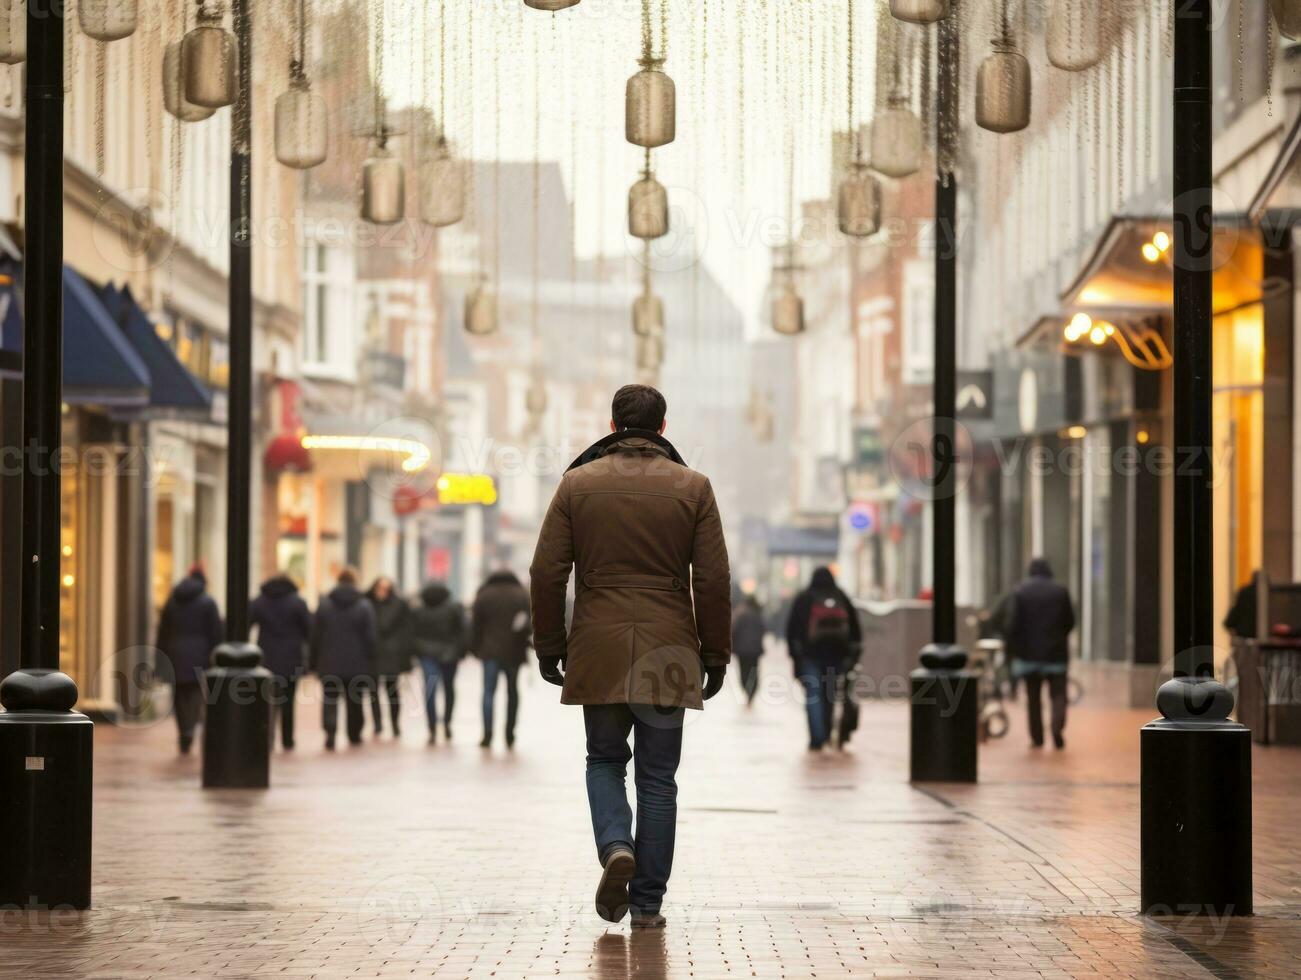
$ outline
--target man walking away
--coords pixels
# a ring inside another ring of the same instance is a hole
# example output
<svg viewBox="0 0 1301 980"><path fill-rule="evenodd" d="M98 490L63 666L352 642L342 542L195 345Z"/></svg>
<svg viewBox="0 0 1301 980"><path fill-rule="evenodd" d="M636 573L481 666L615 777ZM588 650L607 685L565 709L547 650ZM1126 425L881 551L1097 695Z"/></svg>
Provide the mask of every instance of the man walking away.
<svg viewBox="0 0 1301 980"><path fill-rule="evenodd" d="M283 746L287 751L294 748L294 714L296 687L304 669L306 648L311 634L312 616L294 581L284 572L265 580L250 606L250 625L257 628L257 640L264 657L264 665L273 675L276 687L276 705L280 714Z"/></svg>
<svg viewBox="0 0 1301 980"><path fill-rule="evenodd" d="M364 726L363 705L374 669L374 650L377 638L374 612L370 603L358 589L356 572L345 568L339 575L335 588L321 599L313 626L310 661L311 669L320 676L322 687L322 722L326 737L326 750L333 751L335 747L339 700L345 700L347 736L351 745L360 745Z"/></svg>
<svg viewBox="0 0 1301 980"><path fill-rule="evenodd" d="M430 582L422 589L419 601L412 613L412 627L413 649L424 673L426 711L429 729L429 745L435 744L437 739L438 719L436 696L440 682L443 689L443 732L449 742L452 737L451 723L455 699L455 679L458 665L466 650L465 614L461 604L453 599L447 587L440 582Z"/></svg>
<svg viewBox="0 0 1301 980"><path fill-rule="evenodd" d="M531 640L531 623L529 595L514 572L503 570L491 574L478 591L473 605L470 648L483 663L483 735L480 745L485 748L491 746L494 718L494 708L499 678L505 677L507 693L505 736L507 748L513 747L518 713L518 672L526 659Z"/></svg>
<svg viewBox="0 0 1301 980"><path fill-rule="evenodd" d="M157 627L156 647L170 663L172 669L173 699L181 754L189 754L203 707L203 678L212 651L224 638L223 622L215 600L206 591L206 576L201 565L195 565L173 589L161 611Z"/></svg>
<svg viewBox="0 0 1301 980"><path fill-rule="evenodd" d="M1044 741L1041 696L1043 682L1047 681L1051 703L1051 719L1053 742L1057 749L1063 748L1067 701L1068 638L1075 625L1075 616L1068 589L1054 581L1049 563L1041 557L1030 561L1027 577L1011 594L1005 624L1005 641L1008 652L1013 659L1013 675L1024 682L1027 696L1029 728L1034 747L1042 747Z"/></svg>
<svg viewBox="0 0 1301 980"><path fill-rule="evenodd" d="M410 606L397 592L391 579L381 576L375 580L367 594L375 613L377 638L375 652L375 682L370 691L374 730L377 737L382 731L382 695L387 695L394 738L400 738L400 676L411 669L412 650L410 643Z"/></svg>
<svg viewBox="0 0 1301 980"><path fill-rule="evenodd" d="M672 867L676 827L676 774L681 752L685 708L698 709L721 688L730 656L730 576L720 517L708 478L687 468L673 446L664 438L666 401L655 388L632 384L617 391L612 404L611 434L584 451L562 478L544 522L531 569L535 639L543 678L563 687L562 703L583 705L587 742L587 789L601 876L594 904L600 917L617 922L631 909L633 928L663 928L661 907ZM635 761L636 835L624 785L628 760ZM572 568L576 593L572 630L566 630L564 597Z"/></svg>
<svg viewBox="0 0 1301 980"><path fill-rule="evenodd" d="M758 686L758 661L763 652L764 637L766 632L761 608L754 595L746 595L734 612L732 623L732 651L738 663L740 680L747 706L752 705Z"/></svg>
<svg viewBox="0 0 1301 980"><path fill-rule="evenodd" d="M839 588L830 569L820 566L813 572L809 587L799 594L792 604L787 623L787 641L795 672L805 691L811 751L820 751L830 739L834 709L838 690L849 670L857 661L861 648L861 630L856 611L847 595Z"/></svg>

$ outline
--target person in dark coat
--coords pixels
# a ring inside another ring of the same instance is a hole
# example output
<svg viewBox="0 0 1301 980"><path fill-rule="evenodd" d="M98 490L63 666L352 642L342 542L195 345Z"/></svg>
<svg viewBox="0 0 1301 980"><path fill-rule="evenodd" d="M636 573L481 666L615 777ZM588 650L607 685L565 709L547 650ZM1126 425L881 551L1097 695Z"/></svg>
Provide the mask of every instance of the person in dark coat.
<svg viewBox="0 0 1301 980"><path fill-rule="evenodd" d="M377 639L375 653L375 683L370 693L375 734L379 735L383 729L381 702L381 692L387 695L394 738L400 737L400 676L410 670L412 652L410 641L410 605L397 594L392 581L386 577L378 577L366 594L375 612Z"/></svg>
<svg viewBox="0 0 1301 980"><path fill-rule="evenodd" d="M263 653L263 665L274 675L276 686L275 702L280 714L283 746L287 751L294 748L294 713L296 686L304 670L306 649L311 633L312 615L295 582L284 572L265 580L250 606L250 625L257 628L257 642Z"/></svg>
<svg viewBox="0 0 1301 980"><path fill-rule="evenodd" d="M820 751L831 737L834 708L845 677L857 661L861 650L861 629L855 608L847 595L838 587L830 568L820 567L813 572L809 587L796 596L787 619L786 636L795 674L805 689L811 751Z"/></svg>
<svg viewBox="0 0 1301 980"><path fill-rule="evenodd" d="M1004 636L1008 654L1012 657L1013 675L1024 682L1027 696L1029 728L1033 745L1040 748L1044 741L1041 699L1042 685L1047 682L1051 703L1051 720L1054 745L1059 749L1064 747L1063 733L1066 721L1068 660L1069 656L1068 638L1075 625L1075 615L1068 589L1054 580L1048 561L1036 557L1029 564L1027 576L1010 595L1004 626Z"/></svg>
<svg viewBox="0 0 1301 980"><path fill-rule="evenodd" d="M494 707L499 678L505 677L507 691L506 742L508 748L513 746L518 709L518 672L526 659L532 633L529 594L515 574L507 569L491 574L478 591L472 607L470 650L483 662L484 670L482 747L490 747L493 729Z"/></svg>
<svg viewBox="0 0 1301 980"><path fill-rule="evenodd" d="M732 618L732 652L738 662L741 685L746 697L747 706L752 704L758 688L758 661L763 652L763 647L766 630L761 606L753 595L746 595L737 606Z"/></svg>
<svg viewBox="0 0 1301 980"><path fill-rule="evenodd" d="M1258 604L1260 571L1253 572L1250 581L1237 591L1232 605L1223 622L1223 626L1236 637L1246 639L1258 639Z"/></svg>
<svg viewBox="0 0 1301 980"><path fill-rule="evenodd" d="M358 590L356 573L348 568L339 574L336 587L321 599L313 624L310 652L310 668L321 677L323 693L322 719L327 750L334 750L339 700L345 699L347 733L351 745L361 744L364 725L363 706L374 671L374 653L377 640L375 613L368 599Z"/></svg>
<svg viewBox="0 0 1301 980"><path fill-rule="evenodd" d="M200 565L190 569L186 577L176 584L161 611L157 626L156 647L170 663L172 671L174 709L178 730L180 753L187 754L190 750L203 707L203 677L213 649L224 640L223 622L216 602L206 590L206 575Z"/></svg>
<svg viewBox="0 0 1301 980"><path fill-rule="evenodd" d="M458 666L466 651L465 613L460 603L455 600L446 586L438 582L430 582L422 589L418 603L411 613L411 630L413 651L420 663L425 679L426 710L429 728L429 745L436 742L438 726L436 695L441 682L444 694L443 731L449 742L452 736L451 723L455 700L455 679Z"/></svg>

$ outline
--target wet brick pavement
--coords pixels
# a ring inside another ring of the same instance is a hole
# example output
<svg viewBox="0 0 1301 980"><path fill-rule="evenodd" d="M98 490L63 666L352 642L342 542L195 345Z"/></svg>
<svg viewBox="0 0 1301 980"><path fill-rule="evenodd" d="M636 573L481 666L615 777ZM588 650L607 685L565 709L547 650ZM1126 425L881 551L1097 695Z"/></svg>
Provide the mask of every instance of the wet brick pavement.
<svg viewBox="0 0 1301 980"><path fill-rule="evenodd" d="M170 722L149 729L97 728L95 908L91 912L0 913L0 977L786 977L893 976L1106 977L1289 977L1301 975L1301 850L1295 846L1295 815L1301 807L1301 750L1270 748L1255 751L1256 918L1233 920L1138 918L1138 731L1147 714L1080 707L1073 713L1066 752L1029 750L1019 716L1010 736L983 748L979 786L908 786L905 705L866 704L863 729L848 754L810 756L804 749L801 709L789 693L785 657L772 653L760 703L746 711L730 685L703 715L692 714L680 778L679 844L664 933L634 935L598 920L590 906L597 873L584 797L581 711L556 706L554 689L528 677L517 749L478 749L478 667L462 670L455 742L427 748L415 699L409 697L405 736L325 754L315 702L301 707L298 751L276 755L270 792L200 791L197 759L176 758Z"/></svg>

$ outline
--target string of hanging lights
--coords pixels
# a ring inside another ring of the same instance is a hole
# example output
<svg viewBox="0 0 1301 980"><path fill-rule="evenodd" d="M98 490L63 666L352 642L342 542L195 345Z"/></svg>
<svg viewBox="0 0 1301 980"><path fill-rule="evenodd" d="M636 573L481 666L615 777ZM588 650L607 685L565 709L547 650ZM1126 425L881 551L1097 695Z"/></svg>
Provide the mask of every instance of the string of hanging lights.
<svg viewBox="0 0 1301 980"><path fill-rule="evenodd" d="M446 1L440 0L438 5L439 19L439 80L437 134L433 155L426 163L421 181L421 218L427 223L436 227L445 227L461 222L465 211L465 172L461 161L454 157L447 136L446 96L447 84L446 61Z"/></svg>
<svg viewBox="0 0 1301 980"><path fill-rule="evenodd" d="M297 40L296 51L289 67L290 86L276 100L274 114L275 155L281 164L294 169L306 170L317 166L326 160L328 147L328 122L325 101L320 95L312 91L306 71L307 0L297 0Z"/></svg>
<svg viewBox="0 0 1301 980"><path fill-rule="evenodd" d="M129 37L136 31L138 19L138 0L78 0L77 10L79 27L86 36L101 42L111 42Z"/></svg>
<svg viewBox="0 0 1301 980"><path fill-rule="evenodd" d="M405 217L405 168L403 162L392 153L388 146L389 140L396 133L388 124L384 93L384 68L385 22L384 1L380 0L374 7L375 35L373 119L373 128L369 134L372 144L371 153L363 164L362 181L361 216L363 220L373 224L395 224Z"/></svg>
<svg viewBox="0 0 1301 980"><path fill-rule="evenodd" d="M182 58L183 37L188 33L188 5L181 5L182 39L170 42L165 46L162 64L163 101L165 111L181 122L196 122L204 120L214 115L216 109L194 103L186 98L185 80Z"/></svg>
<svg viewBox="0 0 1301 980"><path fill-rule="evenodd" d="M847 134L851 147L851 153L846 174L839 187L837 205L838 224L841 232L849 237L862 238L875 234L880 227L881 217L881 188L862 156L861 136L855 112L854 95L855 15L854 0L847 0Z"/></svg>
<svg viewBox="0 0 1301 980"><path fill-rule="evenodd" d="M234 34L224 26L224 8L215 0L198 0L198 12L196 25L184 35L180 51L180 69L183 75L185 100L197 106L215 109L232 105L237 98L238 48Z"/></svg>

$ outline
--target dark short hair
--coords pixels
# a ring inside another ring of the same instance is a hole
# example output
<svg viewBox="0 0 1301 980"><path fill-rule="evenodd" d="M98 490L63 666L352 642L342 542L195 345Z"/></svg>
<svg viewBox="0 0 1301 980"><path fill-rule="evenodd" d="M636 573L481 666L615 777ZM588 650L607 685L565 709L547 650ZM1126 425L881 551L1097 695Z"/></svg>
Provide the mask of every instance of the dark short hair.
<svg viewBox="0 0 1301 980"><path fill-rule="evenodd" d="M655 388L640 384L629 384L619 389L614 396L611 407L611 417L616 429L639 429L657 431L664 422L667 407L665 397Z"/></svg>

